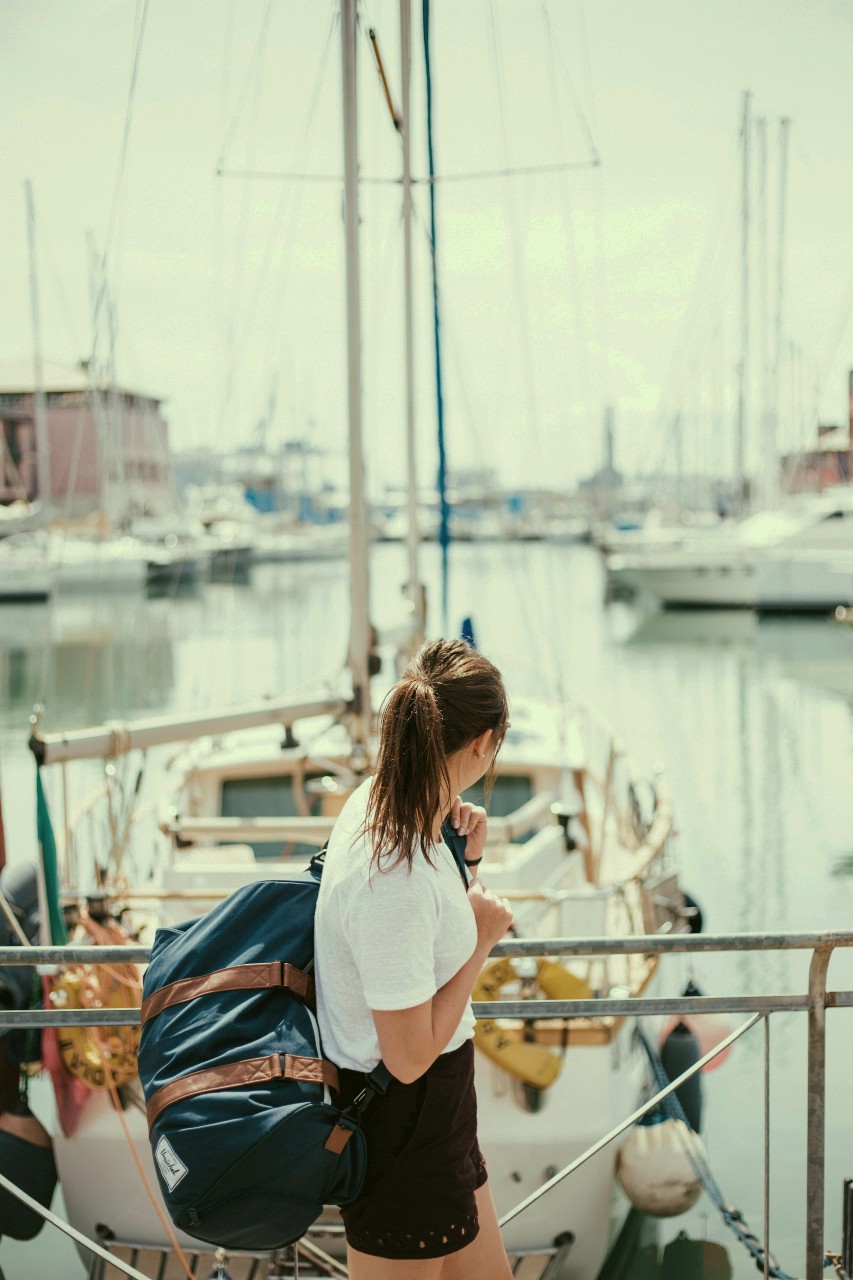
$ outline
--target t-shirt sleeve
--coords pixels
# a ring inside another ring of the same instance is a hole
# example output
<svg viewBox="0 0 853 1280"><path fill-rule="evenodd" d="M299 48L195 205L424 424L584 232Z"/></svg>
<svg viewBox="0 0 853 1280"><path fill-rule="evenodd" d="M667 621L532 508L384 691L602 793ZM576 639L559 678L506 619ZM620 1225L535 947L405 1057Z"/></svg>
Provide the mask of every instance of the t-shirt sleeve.
<svg viewBox="0 0 853 1280"><path fill-rule="evenodd" d="M349 906L347 932L367 1004L370 1009L384 1011L411 1008L431 998L436 992L434 953L439 920L439 901L437 889L419 869L410 873L404 863L387 872L374 871Z"/></svg>

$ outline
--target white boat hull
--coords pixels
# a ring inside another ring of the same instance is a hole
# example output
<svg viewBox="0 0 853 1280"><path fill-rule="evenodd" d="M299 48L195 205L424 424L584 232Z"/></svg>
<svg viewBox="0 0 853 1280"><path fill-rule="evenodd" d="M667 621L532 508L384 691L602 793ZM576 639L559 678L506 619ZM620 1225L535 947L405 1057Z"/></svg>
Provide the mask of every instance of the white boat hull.
<svg viewBox="0 0 853 1280"><path fill-rule="evenodd" d="M60 559L57 564L55 579L57 589L62 592L70 590L141 590L146 583L148 571L147 561L142 558L99 557L94 555L91 559Z"/></svg>
<svg viewBox="0 0 853 1280"><path fill-rule="evenodd" d="M774 509L769 509L712 533L685 539L680 546L664 550L641 550L608 557L607 568L612 586L656 599L668 607L754 608L779 611L834 609L853 588L853 488L843 487Z"/></svg>
<svg viewBox="0 0 853 1280"><path fill-rule="evenodd" d="M585 1152L637 1106L646 1076L644 1059L632 1042L632 1028L626 1023L612 1044L572 1050L571 1041L559 1078L543 1096L541 1111L532 1113L513 1101L515 1086L504 1071L477 1054L478 1129L499 1217L506 1213ZM586 1280L597 1275L607 1251L616 1153L620 1142L615 1140L504 1228L503 1237L509 1252L551 1245L560 1234L570 1231L576 1238L562 1280Z"/></svg>
<svg viewBox="0 0 853 1280"><path fill-rule="evenodd" d="M3 555L0 559L0 601L31 601L46 600L50 595L53 583L53 573L50 566L39 560L20 560L14 561Z"/></svg>
<svg viewBox="0 0 853 1280"><path fill-rule="evenodd" d="M838 606L853 602L853 549L849 554L820 551L763 555L757 558L755 572L756 607L761 612L833 612Z"/></svg>
<svg viewBox="0 0 853 1280"><path fill-rule="evenodd" d="M608 563L608 572L614 582L642 596L651 597L670 607L751 608L755 606L755 579L753 561L747 557L729 556L710 557L698 555L692 557L685 553L680 556L614 556Z"/></svg>

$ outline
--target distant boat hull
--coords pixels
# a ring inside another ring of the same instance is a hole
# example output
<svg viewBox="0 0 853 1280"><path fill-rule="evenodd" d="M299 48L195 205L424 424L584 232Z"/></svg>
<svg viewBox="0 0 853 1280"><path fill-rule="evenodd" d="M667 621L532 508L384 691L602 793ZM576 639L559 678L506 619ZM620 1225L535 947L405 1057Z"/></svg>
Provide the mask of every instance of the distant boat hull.
<svg viewBox="0 0 853 1280"><path fill-rule="evenodd" d="M755 577L756 607L760 613L832 613L839 607L853 602L853 548L850 553L817 551L762 556L757 559Z"/></svg>
<svg viewBox="0 0 853 1280"><path fill-rule="evenodd" d="M750 558L727 555L713 557L699 553L694 558L685 552L675 556L662 553L658 555L646 555L612 557L608 564L608 571L612 582L620 588L627 588L639 595L653 597L669 608L753 608L755 603L754 565Z"/></svg>
<svg viewBox="0 0 853 1280"><path fill-rule="evenodd" d="M34 550L26 548L14 548L5 543L0 550L0 602L16 602L43 601L49 598L54 583L54 572L48 559Z"/></svg>

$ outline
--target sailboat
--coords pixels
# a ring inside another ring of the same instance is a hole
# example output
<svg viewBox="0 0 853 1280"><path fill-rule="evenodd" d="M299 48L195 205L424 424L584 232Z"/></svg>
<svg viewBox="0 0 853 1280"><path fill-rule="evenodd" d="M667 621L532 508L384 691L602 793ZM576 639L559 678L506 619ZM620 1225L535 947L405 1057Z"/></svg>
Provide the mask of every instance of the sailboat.
<svg viewBox="0 0 853 1280"><path fill-rule="evenodd" d="M350 485L351 638L346 670L339 683L304 696L191 717L172 717L47 734L36 720L30 742L43 777L56 768L70 784L75 761L91 783L91 760L105 762L105 785L56 827L61 887L53 918L58 943L70 921L75 940L150 942L154 929L204 911L233 889L260 877L286 876L324 842L345 799L370 770L375 748L373 700L377 650L369 615L368 527L362 463L356 108L356 0L342 0L342 44L347 268ZM689 928L690 916L671 863L672 808L663 777L642 779L611 733L588 712L532 703L513 705L513 723L502 752L489 826L488 885L513 900L519 934L532 937L619 935ZM631 1111L646 1083L646 1060L629 1020L605 1016L544 1023L533 1017L522 1022L482 1021L476 1035L480 1132L499 1213L506 1213ZM87 1032L59 1034L59 1076L75 1093L53 1137L56 1160L71 1224L127 1258L149 1248L163 1258L173 1249L160 1216L132 1031L105 1040ZM605 1149L574 1176L511 1221L505 1240L511 1253L571 1246L569 1276L589 1280L599 1272L612 1232L613 1153ZM617 956L592 961L490 964L480 977L476 998L643 995L664 978L654 958ZM130 844L150 847L150 818L133 816L138 756L170 743L189 743L171 763L158 820L163 839L150 877L143 882L128 874ZM138 1002L138 977L130 965L105 977L62 966L50 982L52 1004ZM96 869L82 834L106 797L113 822L106 857ZM331 1213L315 1229L324 1247L341 1250L339 1225ZM408 2L403 0L403 121L408 118ZM415 643L425 617L413 561L410 594ZM177 1241L191 1255L199 1245L180 1232Z"/></svg>

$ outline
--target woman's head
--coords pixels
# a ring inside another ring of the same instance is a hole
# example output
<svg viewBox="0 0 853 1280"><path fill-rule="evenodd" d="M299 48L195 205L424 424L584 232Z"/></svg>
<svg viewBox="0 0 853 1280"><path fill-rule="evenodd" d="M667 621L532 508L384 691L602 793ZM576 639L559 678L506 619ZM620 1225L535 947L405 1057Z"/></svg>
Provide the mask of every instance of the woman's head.
<svg viewBox="0 0 853 1280"><path fill-rule="evenodd" d="M380 743L367 817L376 857L396 850L411 861L418 844L426 857L433 840L433 827L438 814L448 809L452 800L449 761L464 761L468 772L479 778L485 771L487 795L493 781L494 759L508 725L507 700L502 677L495 666L465 642L439 639L422 645L399 682L388 694L381 709Z"/></svg>

